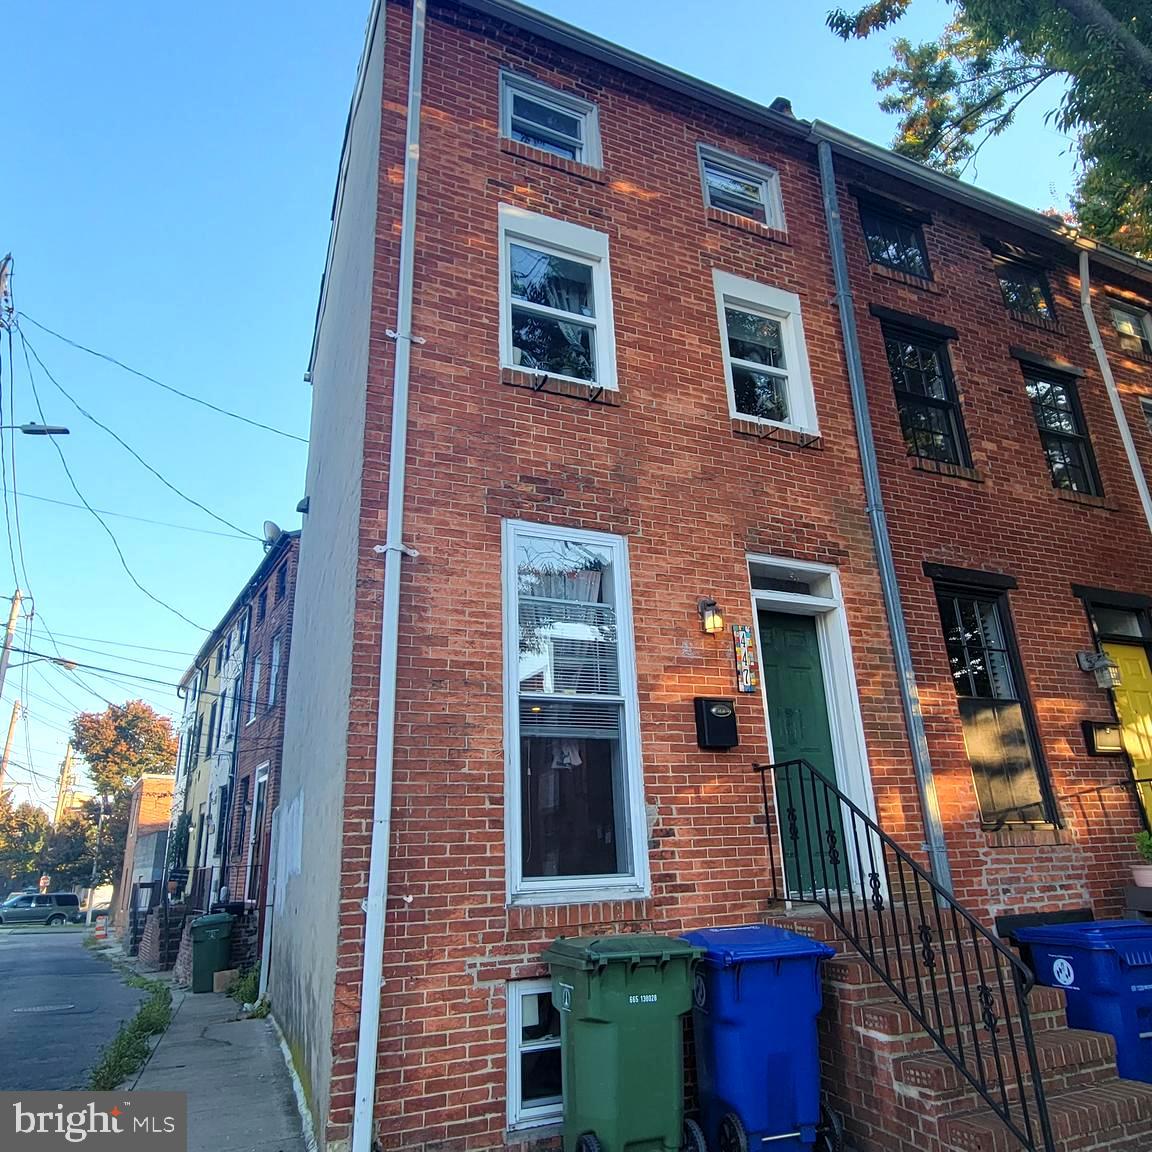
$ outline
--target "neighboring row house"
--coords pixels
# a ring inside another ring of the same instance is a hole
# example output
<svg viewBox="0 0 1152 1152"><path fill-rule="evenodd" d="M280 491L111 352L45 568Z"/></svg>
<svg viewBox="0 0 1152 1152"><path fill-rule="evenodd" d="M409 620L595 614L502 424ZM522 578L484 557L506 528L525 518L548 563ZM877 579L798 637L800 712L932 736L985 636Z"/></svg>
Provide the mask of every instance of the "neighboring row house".
<svg viewBox="0 0 1152 1152"><path fill-rule="evenodd" d="M183 859L174 862L179 893L191 908L206 909L219 902L262 905L273 810L278 783L284 707L283 696L288 664L298 532L282 532L269 545L262 562L203 646L180 683L184 704L172 818L178 853L183 846Z"/></svg>
<svg viewBox="0 0 1152 1152"><path fill-rule="evenodd" d="M661 932L774 919L838 941L823 1037L827 1088L861 1150L1043 1147L1136 1149L1152 1142L1152 1089L1116 1079L1109 1051L1077 1040L1045 991L1017 995L1018 962L999 940L1018 916L1120 914L1133 836L1145 823L1136 779L1152 775L1152 498L1152 269L1063 225L791 112L785 100L764 109L507 0L418 0L375 4L345 139L310 369L313 410L280 799L270 991L326 1149L487 1149L554 1138L562 1106L558 1025L539 955L556 935ZM844 902L895 935L904 985L843 939ZM1027 1070L1014 1081L981 1045L1004 1044L1031 1020L1050 1089L1046 1105ZM798 898L836 896L829 919L789 907Z"/></svg>

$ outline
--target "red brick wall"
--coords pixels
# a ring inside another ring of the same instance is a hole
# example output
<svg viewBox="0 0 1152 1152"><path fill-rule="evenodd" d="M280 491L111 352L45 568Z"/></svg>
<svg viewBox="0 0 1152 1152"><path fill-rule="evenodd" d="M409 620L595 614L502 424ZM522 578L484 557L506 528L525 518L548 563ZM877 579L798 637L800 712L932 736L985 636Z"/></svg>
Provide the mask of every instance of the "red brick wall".
<svg viewBox="0 0 1152 1152"><path fill-rule="evenodd" d="M1083 795L1084 791L1130 778L1123 759L1087 757L1080 721L1113 719L1108 694L1077 668L1075 652L1094 646L1084 606L1070 591L1073 583L1139 593L1152 585L1150 536L1080 307L1078 269L1073 255L1017 230L842 163L840 189L861 345L885 500L957 892L985 915L1094 904L1099 915L1117 914L1139 818L1132 794L1120 787ZM1047 767L1066 828L1060 830L983 832L931 582L923 573L923 562L1009 574L1019 582L1008 596ZM868 312L873 303L954 327L959 334L949 349L974 465L972 478L919 471L905 452L878 319ZM1103 488L1103 499L1071 498L1053 488L1024 385L1021 363L1008 352L1013 345L1084 370L1078 389ZM870 266L850 186L858 182L933 212L924 232L935 279L928 288L914 287ZM1050 259L1056 325L1042 325L1017 319L1005 309L989 249L981 238L989 233ZM1150 440L1134 392L1150 385L1146 367L1117 362L1129 390L1126 415L1151 465ZM1118 347L1103 298L1102 268L1096 264L1096 315L1113 353Z"/></svg>
<svg viewBox="0 0 1152 1152"><path fill-rule="evenodd" d="M766 908L766 851L753 763L769 752L758 696L740 700L741 747L727 756L696 748L691 697L734 692L729 641L701 636L696 597L715 595L733 623L751 620L746 551L831 563L841 572L877 805L886 828L915 849L923 835L865 510L813 149L728 119L479 17L436 4L429 18L417 241L412 391L405 538L421 555L403 564L396 771L376 1108L383 1147L489 1148L505 1142L504 980L541 974L539 952L554 935L694 927L756 918ZM982 911L1098 900L1108 912L1136 814L1123 792L1105 793L1090 816L1068 804L1061 844L1000 843L978 830L969 771L923 560L1012 571L1022 583L1012 602L1053 779L1062 794L1123 773L1121 766L1079 756L1078 720L1108 717L1107 703L1074 668L1074 652L1090 640L1067 583L1146 582L1149 551L1068 283L1056 286L1063 337L1008 323L973 221L940 224L929 239L941 291L921 295L866 270L845 187L845 214L890 516L958 883ZM646 800L654 807L651 900L558 908L506 908L500 530L505 517L619 533L629 537ZM365 446L361 554L348 752L330 1114L320 1124L328 1141L346 1137L351 1119L376 730L382 565L391 391L396 264L407 69L408 10L389 3L377 262ZM594 228L610 236L620 393L614 406L503 385L498 354L497 206L502 201ZM711 278L714 267L799 294L823 439L815 449L746 437L729 420ZM914 473L905 461L877 328L865 309L871 299L953 324L963 332L954 359L982 484ZM1008 342L1066 356L1085 368L1084 403L1109 495L1106 510L1074 505L1052 495ZM498 70L504 65L599 104L605 159L600 176L499 145ZM698 140L774 165L780 172L788 231L784 238L731 226L704 212L695 160Z"/></svg>

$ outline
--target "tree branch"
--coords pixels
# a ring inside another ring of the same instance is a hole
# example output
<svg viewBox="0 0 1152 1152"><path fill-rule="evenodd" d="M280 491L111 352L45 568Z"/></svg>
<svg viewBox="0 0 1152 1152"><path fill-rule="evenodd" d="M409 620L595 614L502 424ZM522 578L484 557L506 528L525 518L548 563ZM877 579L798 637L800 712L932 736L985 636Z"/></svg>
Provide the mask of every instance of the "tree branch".
<svg viewBox="0 0 1152 1152"><path fill-rule="evenodd" d="M1094 26L1136 69L1143 76L1145 83L1152 85L1152 50L1135 36L1098 0L1054 0L1054 3L1083 24Z"/></svg>

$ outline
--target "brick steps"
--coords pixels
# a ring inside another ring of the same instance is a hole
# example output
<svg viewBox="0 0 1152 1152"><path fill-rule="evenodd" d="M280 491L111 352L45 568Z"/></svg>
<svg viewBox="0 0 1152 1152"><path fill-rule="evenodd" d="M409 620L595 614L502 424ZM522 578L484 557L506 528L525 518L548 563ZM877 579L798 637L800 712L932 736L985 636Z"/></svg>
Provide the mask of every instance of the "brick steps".
<svg viewBox="0 0 1152 1152"><path fill-rule="evenodd" d="M1144 1151L1152 1146L1152 1085L1114 1078L1050 1097L1047 1105L1058 1152L1086 1152L1092 1148L1129 1152ZM938 1126L945 1148L960 1152L1017 1152L1022 1146L987 1108L943 1117Z"/></svg>
<svg viewBox="0 0 1152 1152"><path fill-rule="evenodd" d="M779 918L773 922L834 945L839 953L824 965L825 1010L820 1024L826 1086L834 1107L845 1113L849 1134L862 1152L1018 1152L1023 1147L866 960L841 938L831 920L805 915ZM1029 993L1028 1006L1057 1152L1152 1152L1152 1086L1117 1078L1114 1042L1111 1036L1068 1028L1062 992L1038 986ZM972 977L980 968L969 963L970 991L965 994L956 962L946 972L940 960L935 971L925 968L914 947L901 950L907 988L918 1005L924 995L924 1016L950 1040L965 1044L974 1071L979 1067L990 1084L1000 1082ZM1015 1034L1023 1079L1028 1078L1021 1030L1002 1023L997 1038L1009 1110L1022 1128L1025 1110L1018 1099L1009 1033ZM899 973L894 950L889 951L890 964Z"/></svg>

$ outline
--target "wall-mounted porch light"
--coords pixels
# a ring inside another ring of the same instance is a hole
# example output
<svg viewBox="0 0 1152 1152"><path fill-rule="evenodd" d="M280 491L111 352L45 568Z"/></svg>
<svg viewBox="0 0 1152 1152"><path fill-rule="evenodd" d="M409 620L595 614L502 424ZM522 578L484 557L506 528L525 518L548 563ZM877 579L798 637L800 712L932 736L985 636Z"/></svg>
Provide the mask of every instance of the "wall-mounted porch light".
<svg viewBox="0 0 1152 1152"><path fill-rule="evenodd" d="M1085 672L1091 672L1094 676L1097 686L1103 689L1115 689L1121 685L1121 675L1119 666L1106 652L1080 651L1077 655L1077 662L1080 669Z"/></svg>
<svg viewBox="0 0 1152 1152"><path fill-rule="evenodd" d="M703 631L710 635L722 632L724 628L724 620L722 611L713 598L701 598L698 602L698 610L701 617Z"/></svg>

